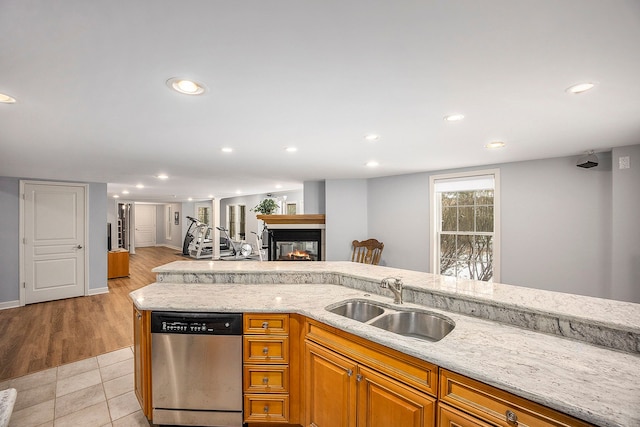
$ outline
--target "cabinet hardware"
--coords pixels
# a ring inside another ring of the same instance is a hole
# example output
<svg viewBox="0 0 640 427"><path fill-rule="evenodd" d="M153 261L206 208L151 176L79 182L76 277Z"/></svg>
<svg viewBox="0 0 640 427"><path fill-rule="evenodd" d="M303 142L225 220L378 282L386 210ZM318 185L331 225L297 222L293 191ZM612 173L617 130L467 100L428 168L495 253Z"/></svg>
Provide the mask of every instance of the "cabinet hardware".
<svg viewBox="0 0 640 427"><path fill-rule="evenodd" d="M264 385L268 384L268 377L264 377L262 382L264 383L262 384L266 384Z"/></svg>
<svg viewBox="0 0 640 427"><path fill-rule="evenodd" d="M136 313L138 319L141 319L142 315L140 313Z"/></svg>
<svg viewBox="0 0 640 427"><path fill-rule="evenodd" d="M269 349L268 347L264 347L263 350L263 354L266 355L268 354Z"/></svg>
<svg viewBox="0 0 640 427"><path fill-rule="evenodd" d="M347 376L351 377L353 373L354 372L350 369L347 369Z"/></svg>
<svg viewBox="0 0 640 427"><path fill-rule="evenodd" d="M265 322L262 323L262 328L264 329L268 329L269 323L265 321Z"/></svg>
<svg viewBox="0 0 640 427"><path fill-rule="evenodd" d="M263 409L265 414L267 414L269 411L269 406L267 405L265 405Z"/></svg>
<svg viewBox="0 0 640 427"><path fill-rule="evenodd" d="M357 374L356 377L356 381L358 382L362 381L363 377L361 374Z"/></svg>
<svg viewBox="0 0 640 427"><path fill-rule="evenodd" d="M516 414L512 411L511 410L507 410L505 414L506 415L506 419L507 421L515 424L516 425L518 425L518 418Z"/></svg>

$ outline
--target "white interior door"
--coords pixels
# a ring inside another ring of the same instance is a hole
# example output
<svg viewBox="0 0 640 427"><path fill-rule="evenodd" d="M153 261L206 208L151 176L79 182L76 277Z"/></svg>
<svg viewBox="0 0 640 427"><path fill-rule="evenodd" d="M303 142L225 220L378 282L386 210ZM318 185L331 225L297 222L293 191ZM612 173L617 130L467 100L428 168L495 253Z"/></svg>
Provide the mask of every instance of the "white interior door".
<svg viewBox="0 0 640 427"><path fill-rule="evenodd" d="M86 221L85 186L81 185L24 183L23 226L23 276L25 304L81 296L86 294L85 283L85 225Z"/></svg>
<svg viewBox="0 0 640 427"><path fill-rule="evenodd" d="M152 205L136 204L135 207L135 240L135 247L155 246L156 242L156 206Z"/></svg>

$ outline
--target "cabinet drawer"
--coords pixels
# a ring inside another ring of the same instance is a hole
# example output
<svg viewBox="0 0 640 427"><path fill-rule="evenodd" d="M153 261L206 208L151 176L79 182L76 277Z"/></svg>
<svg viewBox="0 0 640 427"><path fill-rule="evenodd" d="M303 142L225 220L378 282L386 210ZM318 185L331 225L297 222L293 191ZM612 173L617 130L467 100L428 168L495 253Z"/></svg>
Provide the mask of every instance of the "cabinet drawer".
<svg viewBox="0 0 640 427"><path fill-rule="evenodd" d="M289 395L284 395L246 394L244 398L244 422L278 422L280 423L289 421Z"/></svg>
<svg viewBox="0 0 640 427"><path fill-rule="evenodd" d="M250 365L245 365L243 379L245 392L254 393L287 393L289 390L289 370L288 366L272 366Z"/></svg>
<svg viewBox="0 0 640 427"><path fill-rule="evenodd" d="M289 360L289 344L288 337L254 336L244 336L244 363L276 364L287 364Z"/></svg>
<svg viewBox="0 0 640 427"><path fill-rule="evenodd" d="M254 314L244 314L244 333L248 334L267 335L265 334L276 335L288 335L289 331L289 314L268 314L256 313Z"/></svg>
<svg viewBox="0 0 640 427"><path fill-rule="evenodd" d="M523 427L575 427L592 426L587 423L538 404L485 384L452 372L440 369L439 400L494 425L506 427L512 427L516 426Z"/></svg>

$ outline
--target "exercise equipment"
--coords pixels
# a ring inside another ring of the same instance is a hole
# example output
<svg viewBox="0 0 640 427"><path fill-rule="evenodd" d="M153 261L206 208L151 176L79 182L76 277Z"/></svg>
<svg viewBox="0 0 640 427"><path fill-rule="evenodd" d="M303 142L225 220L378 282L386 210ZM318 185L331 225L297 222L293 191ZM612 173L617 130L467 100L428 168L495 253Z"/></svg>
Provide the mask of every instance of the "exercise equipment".
<svg viewBox="0 0 640 427"><path fill-rule="evenodd" d="M230 251L230 255L236 259L248 258L252 254L253 250L252 246L248 243L240 242L233 241L229 235L227 229L223 227L215 227L220 231L224 233L227 240ZM223 258L222 254L220 258Z"/></svg>
<svg viewBox="0 0 640 427"><path fill-rule="evenodd" d="M193 258L199 259L203 258L212 257L213 250L212 235L212 229L209 225L204 223L193 217L187 216L187 218L191 221L183 243L183 255L185 254Z"/></svg>

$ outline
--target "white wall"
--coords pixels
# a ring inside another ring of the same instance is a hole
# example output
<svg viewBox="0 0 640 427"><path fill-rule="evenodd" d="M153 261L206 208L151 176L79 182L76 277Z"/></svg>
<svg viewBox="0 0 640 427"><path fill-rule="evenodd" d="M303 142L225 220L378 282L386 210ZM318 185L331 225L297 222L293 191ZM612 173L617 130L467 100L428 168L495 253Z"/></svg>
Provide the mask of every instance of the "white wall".
<svg viewBox="0 0 640 427"><path fill-rule="evenodd" d="M327 261L350 260L351 256L351 244L353 240L364 240L369 238L367 223L367 180L363 179L355 180L326 180L325 185L326 214L326 239L325 248Z"/></svg>
<svg viewBox="0 0 640 427"><path fill-rule="evenodd" d="M304 212L308 214L325 214L326 210L325 195L325 181L304 181L303 186L304 208Z"/></svg>
<svg viewBox="0 0 640 427"><path fill-rule="evenodd" d="M613 190L612 199L613 213L612 242L613 246L612 257L612 285L611 294L612 298L622 300L640 302L640 145L616 148L612 151L613 163ZM619 169L619 158L629 156L630 164L630 169Z"/></svg>

